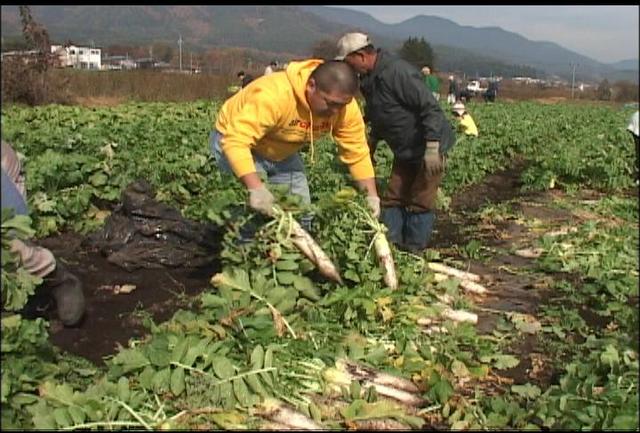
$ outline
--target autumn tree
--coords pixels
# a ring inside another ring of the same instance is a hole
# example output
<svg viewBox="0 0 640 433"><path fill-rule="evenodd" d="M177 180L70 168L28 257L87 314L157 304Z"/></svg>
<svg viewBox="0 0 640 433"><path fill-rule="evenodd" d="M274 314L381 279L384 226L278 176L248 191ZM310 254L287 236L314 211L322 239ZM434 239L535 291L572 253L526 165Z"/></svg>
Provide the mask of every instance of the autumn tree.
<svg viewBox="0 0 640 433"><path fill-rule="evenodd" d="M44 54L48 54L50 47L49 35L45 27L38 23L32 18L29 6L19 6L19 10L21 18L23 35L30 48L38 50Z"/></svg>
<svg viewBox="0 0 640 433"><path fill-rule="evenodd" d="M45 27L33 19L29 6L18 6L22 25L22 33L25 41L26 47L35 52L17 53L2 60L1 69L1 98L2 102L19 102L34 105L55 102L66 102L68 98L68 80L58 77L52 77L49 72L54 63L55 57L51 52L49 35Z"/></svg>

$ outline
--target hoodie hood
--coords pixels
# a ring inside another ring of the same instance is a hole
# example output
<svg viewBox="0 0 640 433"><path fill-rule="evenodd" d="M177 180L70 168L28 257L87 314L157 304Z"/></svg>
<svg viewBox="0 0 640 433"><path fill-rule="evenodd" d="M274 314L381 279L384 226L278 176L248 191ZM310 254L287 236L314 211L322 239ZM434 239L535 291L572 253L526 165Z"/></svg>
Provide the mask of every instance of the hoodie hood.
<svg viewBox="0 0 640 433"><path fill-rule="evenodd" d="M310 126L309 130L310 136L309 142L311 163L315 163L314 128L313 114L306 98L306 91L307 83L311 74L323 61L319 59L311 59L305 61L297 62L293 62L287 67L286 72L287 77L292 87L296 98L299 104L303 105L309 112L310 122Z"/></svg>
<svg viewBox="0 0 640 433"><path fill-rule="evenodd" d="M305 93L307 82L311 74L320 64L324 63L323 60L317 59L310 59L310 60L290 62L285 71L287 78L291 84L293 91L298 102L310 111L310 107L306 98Z"/></svg>

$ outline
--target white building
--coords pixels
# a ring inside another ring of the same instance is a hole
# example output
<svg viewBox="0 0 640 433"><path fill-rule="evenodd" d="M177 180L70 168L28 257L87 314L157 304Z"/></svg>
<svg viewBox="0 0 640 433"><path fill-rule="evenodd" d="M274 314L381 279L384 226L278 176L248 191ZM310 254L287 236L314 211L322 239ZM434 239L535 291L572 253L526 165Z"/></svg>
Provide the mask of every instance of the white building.
<svg viewBox="0 0 640 433"><path fill-rule="evenodd" d="M59 66L80 69L98 70L101 69L101 49L93 47L79 46L71 44L72 45L51 45L51 53L58 55Z"/></svg>

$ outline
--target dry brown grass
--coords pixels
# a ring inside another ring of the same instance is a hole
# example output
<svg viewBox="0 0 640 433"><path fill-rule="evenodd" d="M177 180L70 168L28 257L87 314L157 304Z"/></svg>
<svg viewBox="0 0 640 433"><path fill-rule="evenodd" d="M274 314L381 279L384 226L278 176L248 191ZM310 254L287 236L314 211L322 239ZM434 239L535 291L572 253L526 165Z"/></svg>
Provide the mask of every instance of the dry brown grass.
<svg viewBox="0 0 640 433"><path fill-rule="evenodd" d="M91 106L110 106L129 101L152 102L182 102L200 100L219 100L228 98L227 87L236 83L235 73L199 74L194 75L162 72L155 70L111 71L88 71L69 69L52 69L40 72L19 64L5 61L2 65L2 102L20 102L32 105L51 103L76 104ZM628 101L637 101L637 86L629 91L629 87L612 85L612 97L610 101L599 101L594 88L581 92L576 89L572 100L570 87L543 87L523 84L505 80L499 86L498 101L515 101L530 100L551 104L562 102L589 103L607 103L614 104ZM476 101L482 101L482 96L472 98Z"/></svg>
<svg viewBox="0 0 640 433"><path fill-rule="evenodd" d="M118 101L134 100L145 102L161 101L168 102L177 102L192 101L202 99L219 99L226 96L226 89L234 78L216 75L200 74L194 75L141 70L133 71L91 71L63 70L59 69L52 72L57 76L63 77L69 81L69 89L76 102L111 103Z"/></svg>
<svg viewBox="0 0 640 433"><path fill-rule="evenodd" d="M45 58L37 56L31 56L11 57L3 59L1 67L1 100L3 104L16 102L31 105L39 105L49 103L70 103L71 97L66 90L68 86L64 77L51 75L52 70L48 68Z"/></svg>
<svg viewBox="0 0 640 433"><path fill-rule="evenodd" d="M79 105L87 107L112 107L126 102L128 98L120 97L75 97L74 102Z"/></svg>

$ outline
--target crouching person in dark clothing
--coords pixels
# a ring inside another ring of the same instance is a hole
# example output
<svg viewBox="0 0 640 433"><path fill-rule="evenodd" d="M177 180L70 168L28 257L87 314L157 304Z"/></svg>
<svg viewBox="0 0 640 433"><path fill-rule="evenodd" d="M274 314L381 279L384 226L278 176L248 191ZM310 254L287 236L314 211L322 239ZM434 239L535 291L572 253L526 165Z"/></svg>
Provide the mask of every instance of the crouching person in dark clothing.
<svg viewBox="0 0 640 433"><path fill-rule="evenodd" d="M498 86L497 81L493 80L491 80L488 85L488 87L486 91L483 96L486 103L487 102L495 102L497 96L498 90Z"/></svg>
<svg viewBox="0 0 640 433"><path fill-rule="evenodd" d="M371 125L371 136L369 141L372 155L379 140L385 140L393 151L394 160L387 190L381 201L382 207L381 218L387 227L389 240L400 248L419 253L428 246L435 219L434 209L438 188L443 178L446 152L455 144L455 133L437 101L424 85L420 71L409 63L380 49L375 49L367 35L360 33L347 33L338 42L338 55L335 60L343 60L350 65L360 74L362 94L366 100L365 117Z"/></svg>
<svg viewBox="0 0 640 433"><path fill-rule="evenodd" d="M42 283L36 290L35 296L30 298L22 313L27 317L38 316L37 298L52 298L55 302L59 320L66 326L75 326L80 323L85 311L85 301L81 281L73 274L47 249L17 238L9 240L11 251L19 256L20 266L29 274L42 278ZM1 200L2 210L11 209L14 214L27 215L26 192L24 177L19 159L11 146L2 140L2 157Z"/></svg>

